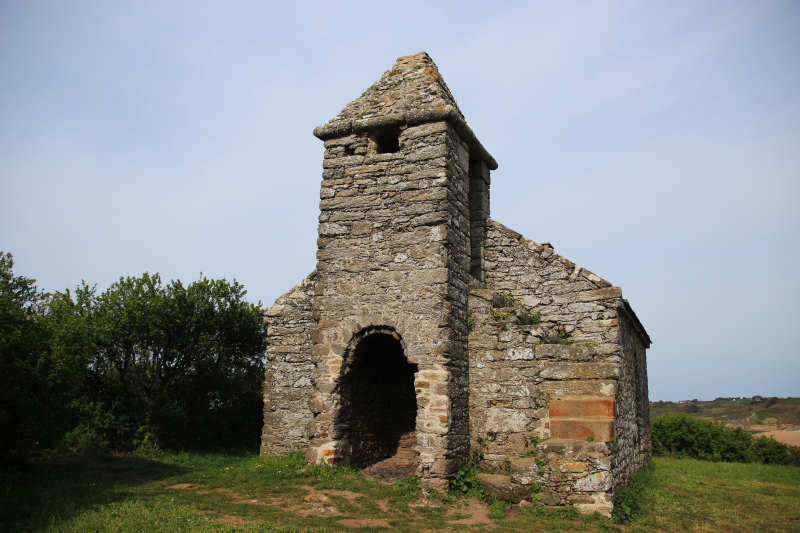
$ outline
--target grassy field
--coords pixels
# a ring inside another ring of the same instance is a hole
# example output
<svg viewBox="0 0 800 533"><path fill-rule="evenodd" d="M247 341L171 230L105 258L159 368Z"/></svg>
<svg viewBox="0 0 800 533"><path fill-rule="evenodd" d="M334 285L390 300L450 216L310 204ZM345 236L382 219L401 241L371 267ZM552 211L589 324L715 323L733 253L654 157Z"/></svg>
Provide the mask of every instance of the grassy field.
<svg viewBox="0 0 800 533"><path fill-rule="evenodd" d="M800 531L800 468L746 464L715 463L659 458L654 461L654 467L641 480L645 494L640 518L622 527L598 517L578 517L574 510L558 513L536 508L509 507L499 503L489 506L478 501L417 492L413 482L388 486L366 480L356 471L305 466L299 458L184 454L165 454L152 458L136 456L82 458L68 457L38 462L15 481L3 480L0 508L0 531L75 532L204 532L373 531L389 529L417 533L428 531L559 531L592 532L606 531L775 532Z"/></svg>
<svg viewBox="0 0 800 533"><path fill-rule="evenodd" d="M774 402L770 398L765 398L755 404L748 399L729 400L725 399L718 399L711 401L704 401L690 402L698 408L698 412L689 412L690 415L720 421L733 426L747 428L767 423L796 426L800 426L800 398L776 398ZM651 417L676 412L687 413L687 404L671 402L650 402Z"/></svg>

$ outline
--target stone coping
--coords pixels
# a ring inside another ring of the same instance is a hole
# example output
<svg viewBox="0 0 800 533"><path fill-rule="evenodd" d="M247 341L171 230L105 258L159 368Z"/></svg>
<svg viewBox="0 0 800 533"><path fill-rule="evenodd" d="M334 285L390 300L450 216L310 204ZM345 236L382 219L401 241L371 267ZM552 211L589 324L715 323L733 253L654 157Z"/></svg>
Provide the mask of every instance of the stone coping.
<svg viewBox="0 0 800 533"><path fill-rule="evenodd" d="M404 125L412 126L425 123L445 121L451 124L462 138L470 147L472 159L482 160L490 170L495 170L499 167L496 161L483 146L455 108L449 104L431 109L414 110L406 113L398 113L358 120L342 120L334 122L315 128L313 134L318 138L323 140L389 127L396 127Z"/></svg>

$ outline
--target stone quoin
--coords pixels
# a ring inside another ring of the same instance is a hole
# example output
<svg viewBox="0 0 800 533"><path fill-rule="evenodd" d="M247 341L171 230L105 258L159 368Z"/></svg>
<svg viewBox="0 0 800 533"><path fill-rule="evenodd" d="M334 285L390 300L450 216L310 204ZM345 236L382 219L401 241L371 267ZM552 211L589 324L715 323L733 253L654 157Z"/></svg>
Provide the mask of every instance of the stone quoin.
<svg viewBox="0 0 800 533"><path fill-rule="evenodd" d="M284 454L297 449L305 450L309 462L350 465L389 477L415 473L426 487L446 491L453 476L473 455L496 474L481 476L486 488L509 500L540 498L547 505L575 504L581 512L611 512L616 489L651 458L646 350L652 342L619 288L558 254L549 244L535 242L489 218L490 174L498 165L473 133L430 57L425 52L402 58L360 97L349 104L330 122L313 130L324 146L316 270L266 310L269 339L261 454Z"/></svg>

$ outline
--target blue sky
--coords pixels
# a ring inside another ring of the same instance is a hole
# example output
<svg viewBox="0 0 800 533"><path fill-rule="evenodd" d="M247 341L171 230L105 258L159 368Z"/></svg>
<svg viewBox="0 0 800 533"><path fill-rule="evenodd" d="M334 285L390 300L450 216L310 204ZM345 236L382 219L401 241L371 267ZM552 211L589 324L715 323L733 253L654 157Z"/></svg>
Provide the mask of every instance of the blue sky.
<svg viewBox="0 0 800 533"><path fill-rule="evenodd" d="M800 396L800 278L800 4L795 1L593 2L270 2L136 1L0 1L0 249L15 254L15 273L35 278L45 290L62 290L86 280L104 289L117 278L149 271L190 282L203 274L242 281L252 299L269 303L314 269L322 143L310 134L378 79L397 57L425 50L434 58L473 130L499 163L492 182L492 217L619 285L655 341L648 355L651 399L675 400L739 395Z"/></svg>

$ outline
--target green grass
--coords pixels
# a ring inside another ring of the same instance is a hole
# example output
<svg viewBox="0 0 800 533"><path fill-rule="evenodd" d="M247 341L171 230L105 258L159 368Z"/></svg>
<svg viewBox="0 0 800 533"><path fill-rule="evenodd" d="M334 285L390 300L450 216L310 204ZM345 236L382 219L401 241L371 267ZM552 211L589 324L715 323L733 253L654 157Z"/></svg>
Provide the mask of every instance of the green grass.
<svg viewBox="0 0 800 533"><path fill-rule="evenodd" d="M630 526L631 531L676 530L682 528L689 531L774 532L800 531L800 468L786 466L699 461L691 459L658 458L655 462L656 467L645 482L644 515Z"/></svg>
<svg viewBox="0 0 800 533"><path fill-rule="evenodd" d="M149 458L135 456L63 457L40 461L15 477L0 479L0 532L223 532L356 531L340 520L381 520L360 531L388 530L415 533L434 531L531 531L620 532L677 531L704 532L718 531L771 533L800 530L800 468L753 464L715 463L684 459L656 458L654 467L638 479L644 496L638 518L623 527L599 517L580 517L572 508L557 512L538 507L519 508L496 502L482 509L492 523L452 523L472 516L473 507L466 507L465 499L424 493L411 478L391 487L366 480L358 471L305 466L301 457L173 453ZM303 500L311 493L324 494L336 505L336 516Z"/></svg>

